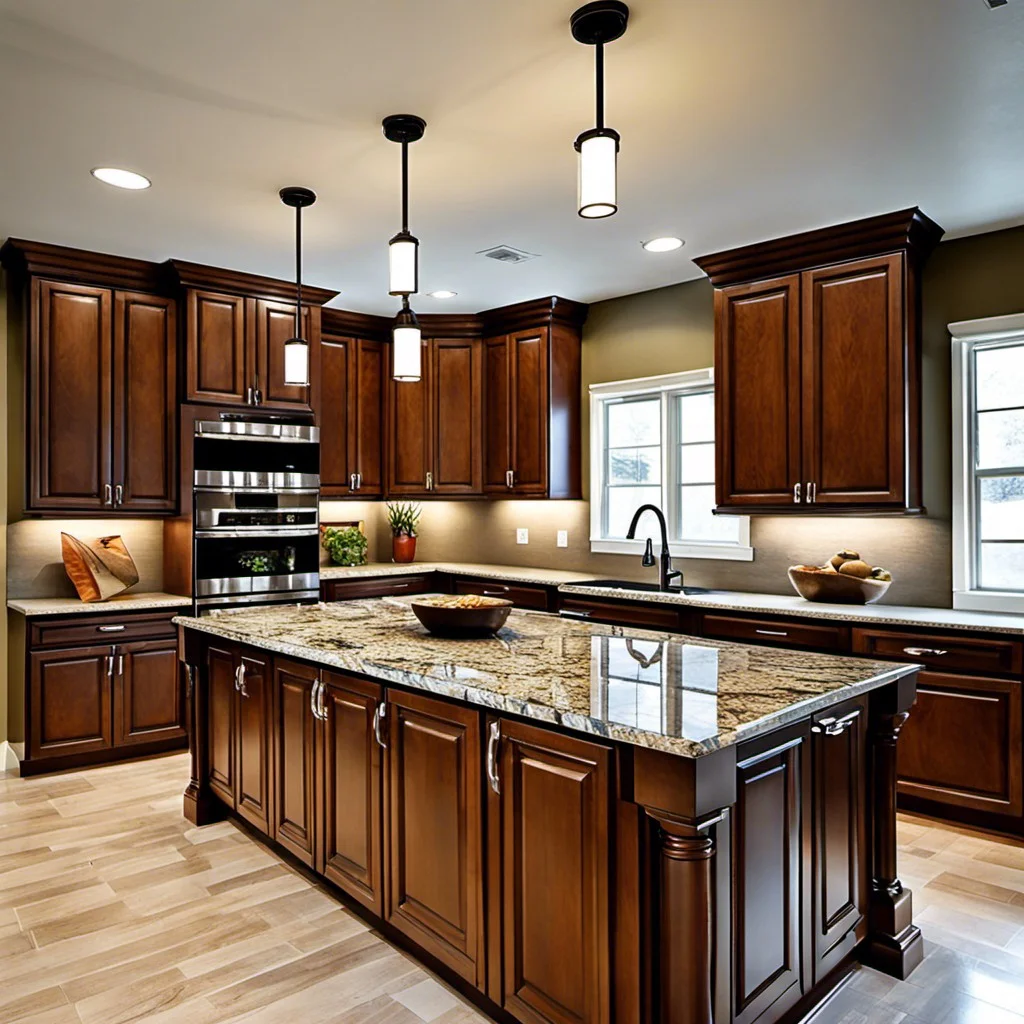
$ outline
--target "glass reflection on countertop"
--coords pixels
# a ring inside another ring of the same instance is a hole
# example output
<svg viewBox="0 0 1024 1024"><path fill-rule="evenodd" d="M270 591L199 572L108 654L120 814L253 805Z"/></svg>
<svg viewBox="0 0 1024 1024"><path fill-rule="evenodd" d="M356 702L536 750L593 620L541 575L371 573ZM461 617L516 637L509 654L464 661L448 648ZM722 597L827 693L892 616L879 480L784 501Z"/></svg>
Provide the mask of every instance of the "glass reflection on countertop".
<svg viewBox="0 0 1024 1024"><path fill-rule="evenodd" d="M718 649L695 644L595 635L591 640L591 715L599 720L648 732L700 742L716 737L719 733L718 714Z"/></svg>

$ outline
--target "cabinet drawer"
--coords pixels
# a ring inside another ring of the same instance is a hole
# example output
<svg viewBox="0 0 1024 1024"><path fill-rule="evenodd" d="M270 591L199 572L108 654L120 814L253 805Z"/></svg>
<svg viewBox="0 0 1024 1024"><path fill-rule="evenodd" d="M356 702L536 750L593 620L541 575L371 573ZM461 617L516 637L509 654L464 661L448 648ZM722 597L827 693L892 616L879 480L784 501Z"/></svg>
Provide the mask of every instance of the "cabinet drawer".
<svg viewBox="0 0 1024 1024"><path fill-rule="evenodd" d="M453 583L454 594L471 594L502 598L512 601L515 606L544 611L549 610L549 600L548 591L544 588L518 584L508 584L493 580L456 578Z"/></svg>
<svg viewBox="0 0 1024 1024"><path fill-rule="evenodd" d="M76 617L32 622L30 629L30 645L34 648L49 648L88 644L106 643L115 644L133 640L174 638L178 634L170 619L186 608L155 614L111 615L92 613Z"/></svg>
<svg viewBox="0 0 1024 1024"><path fill-rule="evenodd" d="M1021 682L1010 680L983 679L936 672L921 672L919 678L916 702L900 734L897 750L899 793L948 805L1016 816L1022 814L1022 723Z"/></svg>
<svg viewBox="0 0 1024 1024"><path fill-rule="evenodd" d="M954 637L941 635L858 628L853 628L853 649L855 653L889 660L912 661L940 671L961 671L978 674L1001 674L1020 675L1022 671L1022 643L1013 640L1001 638Z"/></svg>
<svg viewBox="0 0 1024 1024"><path fill-rule="evenodd" d="M760 644L778 645L839 651L847 647L848 629L840 625L828 625L770 619L752 619L728 616L705 614L703 618L703 635L712 638L745 641Z"/></svg>
<svg viewBox="0 0 1024 1024"><path fill-rule="evenodd" d="M325 583L326 598L328 602L372 598L396 595L426 593L436 588L434 573L428 574L359 579L350 581L329 581Z"/></svg>
<svg viewBox="0 0 1024 1024"><path fill-rule="evenodd" d="M635 626L660 630L679 631L681 622L679 609L667 605L663 606L609 602L587 599L563 598L560 613L568 618L576 618L591 621Z"/></svg>

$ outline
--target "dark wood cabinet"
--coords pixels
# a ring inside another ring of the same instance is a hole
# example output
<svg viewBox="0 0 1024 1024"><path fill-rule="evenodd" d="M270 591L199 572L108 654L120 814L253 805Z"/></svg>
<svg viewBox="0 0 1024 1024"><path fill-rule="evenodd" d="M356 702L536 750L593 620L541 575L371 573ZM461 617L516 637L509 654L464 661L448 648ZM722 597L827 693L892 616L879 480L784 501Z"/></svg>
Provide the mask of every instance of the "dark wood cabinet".
<svg viewBox="0 0 1024 1024"><path fill-rule="evenodd" d="M387 374L387 351L384 344L376 340L344 337L324 334L321 339L319 372L315 381L317 418L321 432L321 494L330 497L380 498L384 492L383 453L384 421L384 387Z"/></svg>
<svg viewBox="0 0 1024 1024"><path fill-rule="evenodd" d="M314 841L314 727L316 720L312 692L319 681L319 671L311 666L275 658L274 669L273 760L273 820L272 837L282 846L305 864L312 866L315 858Z"/></svg>
<svg viewBox="0 0 1024 1024"><path fill-rule="evenodd" d="M767 619L703 613L701 635L718 639L747 641L758 644L791 648L817 649L833 652L849 650L850 629L843 625L771 618Z"/></svg>
<svg viewBox="0 0 1024 1024"><path fill-rule="evenodd" d="M78 615L30 619L25 639L25 757L20 767L23 775L102 763L186 747L184 684L170 612L129 615L87 613Z"/></svg>
<svg viewBox="0 0 1024 1024"><path fill-rule="evenodd" d="M245 299L240 296L190 289L185 297L186 313L186 400L190 402L204 402L224 405L249 403L255 370L247 341L245 317Z"/></svg>
<svg viewBox="0 0 1024 1024"><path fill-rule="evenodd" d="M853 702L847 702L815 717L811 726L811 770L813 790L812 917L814 953L814 982L820 981L850 953L865 931L861 927L867 910L869 875L867 831L867 794L865 790L868 732L868 708L866 698Z"/></svg>
<svg viewBox="0 0 1024 1024"><path fill-rule="evenodd" d="M387 696L388 789L388 827L389 867L385 905L386 920L473 985L482 984L483 906L481 756L479 714L473 709L414 694L389 690Z"/></svg>
<svg viewBox="0 0 1024 1024"><path fill-rule="evenodd" d="M165 513L176 507L176 322L174 301L151 295L33 278L30 291L28 368L29 404L27 508L31 511Z"/></svg>
<svg viewBox="0 0 1024 1024"><path fill-rule="evenodd" d="M916 208L697 259L715 286L717 503L722 511L798 511L802 513L850 510L921 511L919 272L943 231Z"/></svg>
<svg viewBox="0 0 1024 1024"><path fill-rule="evenodd" d="M474 594L511 600L516 607L545 611L553 610L557 602L557 588L514 583L507 583L497 580L454 577L451 586L453 594Z"/></svg>
<svg viewBox="0 0 1024 1024"><path fill-rule="evenodd" d="M257 299L254 304L255 330L254 334L255 360L260 392L260 404L269 408L281 408L307 410L312 408L311 387L285 383L285 342L295 336L296 304L265 299ZM302 315L302 336L309 346L310 381L320 362L320 308L303 305Z"/></svg>
<svg viewBox="0 0 1024 1024"><path fill-rule="evenodd" d="M172 740L186 741L184 691L176 641L156 640L120 645L113 694L113 744L117 746Z"/></svg>
<svg viewBox="0 0 1024 1024"><path fill-rule="evenodd" d="M626 601L618 602L578 596L563 596L559 602L559 613L564 617L589 621L638 626L642 628L659 629L676 632L682 628L683 619L679 608L666 604L643 604Z"/></svg>
<svg viewBox="0 0 1024 1024"><path fill-rule="evenodd" d="M500 901L491 901L490 912L501 916L502 1005L520 1020L548 1024L608 1024L612 1019L611 997L610 866L612 835L610 804L612 751L607 747L516 722L492 719L488 727L495 737L490 749L501 745L489 799L501 822Z"/></svg>
<svg viewBox="0 0 1024 1024"><path fill-rule="evenodd" d="M378 684L328 671L323 671L323 795L318 807L319 814L317 870L355 899L379 916L383 916L383 748L377 738L378 712L383 700L383 688Z"/></svg>
<svg viewBox="0 0 1024 1024"><path fill-rule="evenodd" d="M419 382L399 382L389 378L389 469L388 494L416 497L474 495L482 492L481 416L482 412L482 348L478 338L432 338L422 342L422 376Z"/></svg>
<svg viewBox="0 0 1024 1024"><path fill-rule="evenodd" d="M410 594L426 593L437 589L435 573L346 580L327 580L322 584L323 600L328 602L374 598Z"/></svg>
<svg viewBox="0 0 1024 1024"><path fill-rule="evenodd" d="M237 719L236 705L238 657L234 648L224 648L211 644L205 651L205 669L207 693L207 769L209 786L220 799L233 808L235 804L236 780Z"/></svg>

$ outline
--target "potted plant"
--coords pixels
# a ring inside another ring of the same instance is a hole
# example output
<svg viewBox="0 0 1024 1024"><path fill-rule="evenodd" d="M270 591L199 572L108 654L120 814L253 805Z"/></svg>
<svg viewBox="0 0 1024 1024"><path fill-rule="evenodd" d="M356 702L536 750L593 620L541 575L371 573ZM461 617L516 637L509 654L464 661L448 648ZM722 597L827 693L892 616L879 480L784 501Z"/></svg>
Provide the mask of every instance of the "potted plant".
<svg viewBox="0 0 1024 1024"><path fill-rule="evenodd" d="M322 546L328 553L332 563L339 566L359 566L367 564L367 538L357 526L343 527L338 528L327 526L322 529Z"/></svg>
<svg viewBox="0 0 1024 1024"><path fill-rule="evenodd" d="M387 503L388 524L393 538L393 561L397 563L408 563L414 561L416 545L416 529L421 513L420 507L410 503Z"/></svg>

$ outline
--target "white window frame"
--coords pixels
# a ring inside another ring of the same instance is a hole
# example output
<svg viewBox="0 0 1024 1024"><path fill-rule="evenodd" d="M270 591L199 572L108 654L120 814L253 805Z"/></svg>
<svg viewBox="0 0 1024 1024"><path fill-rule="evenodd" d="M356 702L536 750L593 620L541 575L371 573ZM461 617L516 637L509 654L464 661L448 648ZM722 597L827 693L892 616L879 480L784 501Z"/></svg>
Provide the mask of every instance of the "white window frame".
<svg viewBox="0 0 1024 1024"><path fill-rule="evenodd" d="M1024 613L1024 593L978 589L975 577L977 552L974 461L972 454L974 443L974 420L971 366L971 355L976 346L1012 342L1024 342L1024 313L953 323L948 326L952 342L952 494L953 516L953 605L955 609L988 612Z"/></svg>
<svg viewBox="0 0 1024 1024"><path fill-rule="evenodd" d="M591 509L590 548L592 553L631 554L642 555L646 540L607 539L603 537L602 507L605 484L604 450L605 446L605 419L602 406L605 400L671 394L688 391L704 391L714 383L713 368L590 385L590 503ZM724 542L686 543L670 539L670 551L673 557L682 558L739 561L753 561L755 551L750 545L750 520L748 516L736 516L740 526L738 543ZM661 442L663 510L670 524L677 521L675 473L669 470L675 458L676 439L669 411L670 403L663 401Z"/></svg>

